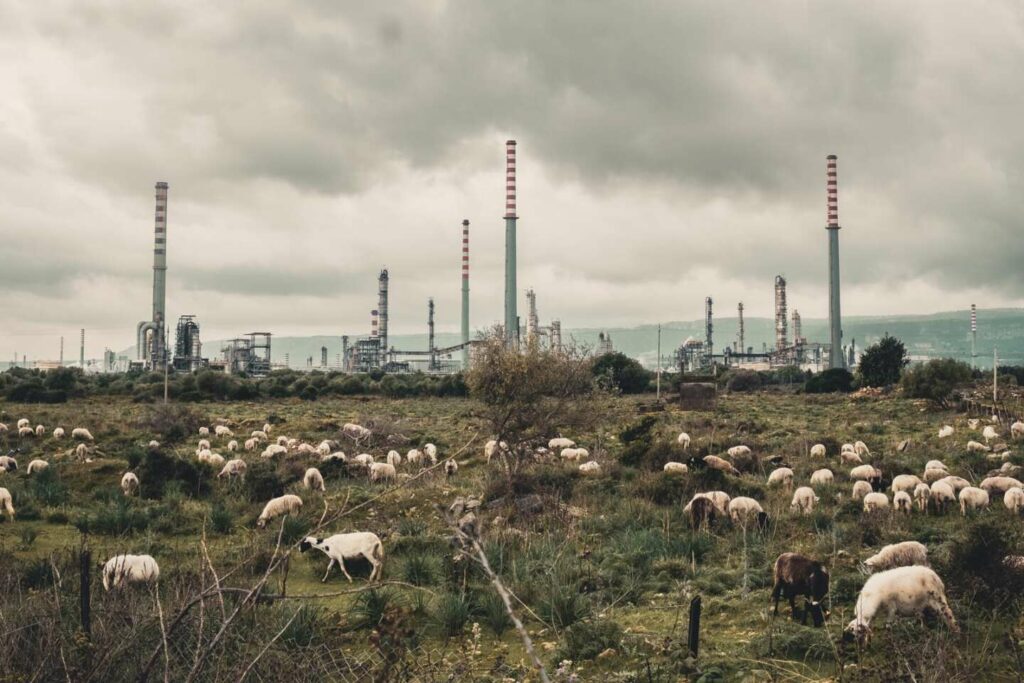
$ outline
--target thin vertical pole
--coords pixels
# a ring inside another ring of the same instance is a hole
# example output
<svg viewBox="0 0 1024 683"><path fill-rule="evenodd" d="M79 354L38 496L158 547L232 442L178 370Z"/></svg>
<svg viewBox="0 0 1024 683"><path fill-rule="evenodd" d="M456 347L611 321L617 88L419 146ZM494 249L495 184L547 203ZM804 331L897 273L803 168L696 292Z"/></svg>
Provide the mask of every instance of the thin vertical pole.
<svg viewBox="0 0 1024 683"><path fill-rule="evenodd" d="M168 336L168 332L165 327L165 337L163 347L164 383L164 401L165 406L168 402L169 387L168 374L168 360L167 356Z"/></svg>
<svg viewBox="0 0 1024 683"><path fill-rule="evenodd" d="M656 378L657 376L656 385L657 398L660 402L660 391L661 369L662 364L661 359L661 324L658 325L657 348L657 361Z"/></svg>
<svg viewBox="0 0 1024 683"><path fill-rule="evenodd" d="M993 399L994 405L997 401L998 391L998 370L997 372L998 362L997 351L994 346L993 353Z"/></svg>

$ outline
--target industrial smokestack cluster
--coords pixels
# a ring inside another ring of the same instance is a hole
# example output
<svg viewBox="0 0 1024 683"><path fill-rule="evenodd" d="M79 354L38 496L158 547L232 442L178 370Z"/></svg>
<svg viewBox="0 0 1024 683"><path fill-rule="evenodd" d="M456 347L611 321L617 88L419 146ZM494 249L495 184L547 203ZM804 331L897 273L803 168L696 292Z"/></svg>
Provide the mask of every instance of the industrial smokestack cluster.
<svg viewBox="0 0 1024 683"><path fill-rule="evenodd" d="M517 288L516 271L517 267L516 256L516 140L507 140L506 145L506 190L505 231L505 304L504 329L506 346L512 348L518 346L519 326L516 301Z"/></svg>
<svg viewBox="0 0 1024 683"><path fill-rule="evenodd" d="M742 302L738 302L738 347L739 353L743 354L746 353L745 340L745 331L743 314L744 310L744 306Z"/></svg>
<svg viewBox="0 0 1024 683"><path fill-rule="evenodd" d="M380 346L383 356L382 362L386 363L386 359L388 348L388 298L389 276L387 268L381 270L378 280L379 288L378 317L378 335L380 339Z"/></svg>
<svg viewBox="0 0 1024 683"><path fill-rule="evenodd" d="M709 358L713 355L713 317L712 312L713 302L710 296L706 297L705 328L706 338L705 343L706 353Z"/></svg>
<svg viewBox="0 0 1024 683"><path fill-rule="evenodd" d="M778 274L775 279L775 322L776 350L781 352L788 347L787 312L786 289L787 284L785 278Z"/></svg>
<svg viewBox="0 0 1024 683"><path fill-rule="evenodd" d="M150 369L155 369L165 358L164 342L166 318L166 280L167 262L166 258L167 238L167 202L169 185L165 182L157 182L155 188L156 193L154 242L153 291L152 320L140 322L137 327L137 355L139 359L144 360Z"/></svg>
<svg viewBox="0 0 1024 683"><path fill-rule="evenodd" d="M976 368L976 358L977 322L976 304L971 303L970 327L971 335L971 362L972 368Z"/></svg>
<svg viewBox="0 0 1024 683"><path fill-rule="evenodd" d="M829 248L829 323L831 348L830 353L830 368L844 368L844 360L842 350L842 335L840 301L840 269L838 232L840 228L838 216L837 167L837 155L827 155L827 225Z"/></svg>

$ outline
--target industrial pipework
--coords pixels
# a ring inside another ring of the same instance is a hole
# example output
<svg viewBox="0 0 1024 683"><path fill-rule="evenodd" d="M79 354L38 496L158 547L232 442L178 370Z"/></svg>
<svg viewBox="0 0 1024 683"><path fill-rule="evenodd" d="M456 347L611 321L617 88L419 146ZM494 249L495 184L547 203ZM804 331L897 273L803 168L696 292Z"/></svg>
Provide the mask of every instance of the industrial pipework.
<svg viewBox="0 0 1024 683"><path fill-rule="evenodd" d="M744 354L746 353L745 340L745 332L743 312L744 312L744 306L742 302L738 302L738 341L739 353Z"/></svg>
<svg viewBox="0 0 1024 683"><path fill-rule="evenodd" d="M827 155L827 229L829 237L829 303L830 353L830 368L844 368L844 360L842 350L842 335L840 301L840 269L838 232L840 228L838 217L837 178L837 155Z"/></svg>
<svg viewBox="0 0 1024 683"><path fill-rule="evenodd" d="M785 278L778 274L775 279L775 325L776 351L782 352L788 345L786 286L787 284Z"/></svg>
<svg viewBox="0 0 1024 683"><path fill-rule="evenodd" d="M713 327L712 310L713 302L711 296L707 297L705 302L706 306L705 325L706 341L705 339L706 354L709 359L713 356Z"/></svg>
<svg viewBox="0 0 1024 683"><path fill-rule="evenodd" d="M516 225L517 221L516 206L516 140L507 140L506 145L506 198L505 225L505 302L504 329L506 346L510 348L518 347L519 325L516 302L517 289L516 272L517 267L516 254Z"/></svg>
<svg viewBox="0 0 1024 683"><path fill-rule="evenodd" d="M385 268L381 270L378 280L379 286L378 321L378 335L380 340L381 358L382 366L387 364L388 358L388 297L389 277L388 270Z"/></svg>

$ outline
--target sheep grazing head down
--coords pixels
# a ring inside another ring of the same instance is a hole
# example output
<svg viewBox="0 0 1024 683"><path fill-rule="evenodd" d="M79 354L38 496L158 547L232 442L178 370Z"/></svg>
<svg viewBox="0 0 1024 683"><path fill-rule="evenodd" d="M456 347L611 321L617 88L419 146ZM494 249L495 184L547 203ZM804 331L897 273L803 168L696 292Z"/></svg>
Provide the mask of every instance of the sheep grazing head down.
<svg viewBox="0 0 1024 683"><path fill-rule="evenodd" d="M310 536L307 536L300 542L299 547L300 552L304 553L316 545L318 545L323 542L323 539L318 538Z"/></svg>

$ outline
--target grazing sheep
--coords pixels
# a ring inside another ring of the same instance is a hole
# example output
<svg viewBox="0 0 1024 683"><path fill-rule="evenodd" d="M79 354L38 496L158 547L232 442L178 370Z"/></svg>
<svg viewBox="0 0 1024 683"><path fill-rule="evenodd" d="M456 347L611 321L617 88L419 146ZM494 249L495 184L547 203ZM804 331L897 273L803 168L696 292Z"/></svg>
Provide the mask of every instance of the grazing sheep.
<svg viewBox="0 0 1024 683"><path fill-rule="evenodd" d="M412 449L407 452L406 456L406 460L412 465L416 465L421 463L423 459L423 455L421 451L417 449Z"/></svg>
<svg viewBox="0 0 1024 683"><path fill-rule="evenodd" d="M160 446L159 442L155 440L151 440L147 445L147 450L154 451L159 450Z"/></svg>
<svg viewBox="0 0 1024 683"><path fill-rule="evenodd" d="M137 495L140 487L138 476L131 472L126 472L122 477L120 483L121 488L125 496L130 496Z"/></svg>
<svg viewBox="0 0 1024 683"><path fill-rule="evenodd" d="M303 479L303 486L307 489L318 491L325 492L324 480L319 470L316 468L311 467L306 470Z"/></svg>
<svg viewBox="0 0 1024 683"><path fill-rule="evenodd" d="M889 509L889 500L885 493L877 492L873 492L866 495L863 500L863 512L870 513Z"/></svg>
<svg viewBox="0 0 1024 683"><path fill-rule="evenodd" d="M689 434L685 432L681 432L677 438L677 443L682 446L684 451L688 449L690 445L691 441Z"/></svg>
<svg viewBox="0 0 1024 683"><path fill-rule="evenodd" d="M374 462L369 464L369 475L371 481L380 481L389 479L393 480L397 477L397 473L395 467L387 463L382 463Z"/></svg>
<svg viewBox="0 0 1024 683"><path fill-rule="evenodd" d="M955 431L953 427L949 425L943 425L938 431L938 438L946 438L953 435Z"/></svg>
<svg viewBox="0 0 1024 683"><path fill-rule="evenodd" d="M265 505L257 521L257 528L264 528L269 520L282 515L291 514L297 514L303 506L303 502L299 496L292 494L287 494L282 496L273 498Z"/></svg>
<svg viewBox="0 0 1024 683"><path fill-rule="evenodd" d="M955 504L957 500L955 489L945 480L933 482L930 488L931 492L931 498L937 511L941 513L945 513L946 507L950 504Z"/></svg>
<svg viewBox="0 0 1024 683"><path fill-rule="evenodd" d="M968 419L967 422L969 429L973 430L977 430L980 423L980 419Z"/></svg>
<svg viewBox="0 0 1024 683"><path fill-rule="evenodd" d="M210 465L216 468L222 467L225 463L225 458L219 454L205 450L198 458L199 461Z"/></svg>
<svg viewBox="0 0 1024 683"><path fill-rule="evenodd" d="M259 430L255 430L250 433L250 438L254 439L258 441L268 441L269 439L267 432Z"/></svg>
<svg viewBox="0 0 1024 683"><path fill-rule="evenodd" d="M983 429L982 436L987 445L992 439L998 438L999 435L993 426L987 426Z"/></svg>
<svg viewBox="0 0 1024 683"><path fill-rule="evenodd" d="M929 468L923 472L923 481L930 484L943 479L949 476L948 470L943 469Z"/></svg>
<svg viewBox="0 0 1024 683"><path fill-rule="evenodd" d="M1000 424L1001 420L998 414L992 414L989 420L991 424Z"/></svg>
<svg viewBox="0 0 1024 683"><path fill-rule="evenodd" d="M296 438L288 438L285 444L288 450L294 450L299 447L300 441Z"/></svg>
<svg viewBox="0 0 1024 683"><path fill-rule="evenodd" d="M928 504L931 496L931 487L926 483L921 483L916 486L913 493L913 498L917 503L919 511L923 513L927 511Z"/></svg>
<svg viewBox="0 0 1024 683"><path fill-rule="evenodd" d="M751 450L748 446L742 445L738 445L732 447L727 450L727 453L730 457L735 458L745 456L751 454Z"/></svg>
<svg viewBox="0 0 1024 683"><path fill-rule="evenodd" d="M450 478L456 474L458 470L458 465L457 461L453 458L448 458L444 463L444 469L446 477Z"/></svg>
<svg viewBox="0 0 1024 683"><path fill-rule="evenodd" d="M18 468L18 464L15 458L11 456L0 456L0 473L16 471Z"/></svg>
<svg viewBox="0 0 1024 683"><path fill-rule="evenodd" d="M255 438L252 438L245 440L243 446L246 451L253 451L257 449L259 444L259 440Z"/></svg>
<svg viewBox="0 0 1024 683"><path fill-rule="evenodd" d="M315 451L317 454L322 456L329 454L332 450L331 444L328 440L323 440L316 446Z"/></svg>
<svg viewBox="0 0 1024 683"><path fill-rule="evenodd" d="M231 429L226 426L222 425L217 425L214 429L215 435L219 437L233 437L234 435Z"/></svg>
<svg viewBox="0 0 1024 683"><path fill-rule="evenodd" d="M359 454L353 458L353 462L359 465L366 467L371 467L375 462L374 458L371 454L363 453Z"/></svg>
<svg viewBox="0 0 1024 683"><path fill-rule="evenodd" d="M83 458L88 455L88 447L84 444L78 444L75 449L75 453L76 457Z"/></svg>
<svg viewBox="0 0 1024 683"><path fill-rule="evenodd" d="M401 456L398 451L392 450L388 452L386 458L386 462L397 468L401 464L402 460Z"/></svg>
<svg viewBox="0 0 1024 683"><path fill-rule="evenodd" d="M731 499L727 493L719 491L696 493L689 502L683 509L684 514L688 514L693 503L699 499L706 499L712 502L717 512L724 516L727 514L727 506Z"/></svg>
<svg viewBox="0 0 1024 683"><path fill-rule="evenodd" d="M373 567L368 580L373 581L379 578L382 571L383 557L382 543L378 536L370 532L354 532L356 533L337 534L324 539L308 536L301 541L299 546L300 552L305 552L311 548L315 548L321 551L329 557L330 561L322 582L326 582L331 569L336 562L343 574L351 584L352 578L346 570L344 562L346 558L364 557Z"/></svg>
<svg viewBox="0 0 1024 683"><path fill-rule="evenodd" d="M0 435L5 434L9 431L7 425L3 423L0 423Z"/></svg>
<svg viewBox="0 0 1024 683"><path fill-rule="evenodd" d="M600 476L602 473L602 469L599 463L595 461L589 461L578 466L579 471L582 476Z"/></svg>
<svg viewBox="0 0 1024 683"><path fill-rule="evenodd" d="M560 458L564 460L573 461L578 461L581 457L581 453L579 452L583 449L571 448L563 448L560 452Z"/></svg>
<svg viewBox="0 0 1024 683"><path fill-rule="evenodd" d="M30 425L30 420L26 418L22 418L18 420L17 424L17 428L20 429L24 427L26 427Z"/></svg>
<svg viewBox="0 0 1024 683"><path fill-rule="evenodd" d="M815 457L822 458L826 458L826 447L822 444L819 443L812 446L810 450L810 457L814 458Z"/></svg>
<svg viewBox="0 0 1024 683"><path fill-rule="evenodd" d="M688 473L688 468L686 464L678 462L671 461L664 464L663 471L667 474L680 474L684 475Z"/></svg>
<svg viewBox="0 0 1024 683"><path fill-rule="evenodd" d="M905 475L899 475L893 478L891 489L894 493L900 491L913 491L918 485L922 483L921 479L914 475Z"/></svg>
<svg viewBox="0 0 1024 683"><path fill-rule="evenodd" d="M802 515L812 514L814 506L819 500L811 487L804 486L797 489L794 493L791 504L791 511L795 512L799 511Z"/></svg>
<svg viewBox="0 0 1024 683"><path fill-rule="evenodd" d="M750 516L757 516L765 514L761 505L754 499L747 497L740 496L731 499L728 505L727 510L731 520L735 524L745 523Z"/></svg>
<svg viewBox="0 0 1024 683"><path fill-rule="evenodd" d="M267 459L275 457L279 455L287 455L287 448L277 444L270 444L261 452L261 457Z"/></svg>
<svg viewBox="0 0 1024 683"><path fill-rule="evenodd" d="M939 480L944 482L947 484L957 493L961 490L971 485L970 482L963 478L958 476L949 475Z"/></svg>
<svg viewBox="0 0 1024 683"><path fill-rule="evenodd" d="M843 443L840 449L841 452L856 452L854 444L850 443Z"/></svg>
<svg viewBox="0 0 1024 683"><path fill-rule="evenodd" d="M311 455L320 453L318 449L307 443L302 443L297 446L296 450L298 454L303 455Z"/></svg>
<svg viewBox="0 0 1024 683"><path fill-rule="evenodd" d="M1002 563L1004 567L1011 570L1021 572L1019 571L1024 571L1024 556L1018 555L1004 556Z"/></svg>
<svg viewBox="0 0 1024 683"><path fill-rule="evenodd" d="M423 446L422 450L425 455L430 459L432 464L437 464L437 456L438 450L436 446L432 443L428 443Z"/></svg>
<svg viewBox="0 0 1024 683"><path fill-rule="evenodd" d="M1015 478L1002 476L990 477L985 479L980 483L979 487L990 494L1002 494L1011 488L1024 488L1024 484Z"/></svg>
<svg viewBox="0 0 1024 683"><path fill-rule="evenodd" d="M871 486L867 481L859 480L854 482L852 489L852 500L859 501L872 492Z"/></svg>
<svg viewBox="0 0 1024 683"><path fill-rule="evenodd" d="M325 456L321 456L321 462L325 463L335 461L347 462L347 457L344 452L338 451Z"/></svg>
<svg viewBox="0 0 1024 683"><path fill-rule="evenodd" d="M980 488L969 486L960 491L959 498L962 516L966 516L968 509L976 509L983 510L988 508L989 504L989 496L988 492Z"/></svg>
<svg viewBox="0 0 1024 683"><path fill-rule="evenodd" d="M896 491L893 497L893 501L894 511L909 514L912 512L913 504L912 498L908 492L904 490Z"/></svg>
<svg viewBox="0 0 1024 683"><path fill-rule="evenodd" d="M864 565L869 573L884 571L898 567L909 566L929 566L926 546L916 541L906 541L884 546L879 552L864 561Z"/></svg>
<svg viewBox="0 0 1024 683"><path fill-rule="evenodd" d="M851 479L868 481L881 477L881 472L872 465L866 464L857 466L851 469L849 475Z"/></svg>
<svg viewBox="0 0 1024 683"><path fill-rule="evenodd" d="M496 440L490 440L485 444L484 451L484 455L488 464L494 456L499 450L503 452L507 453L509 449L507 443L503 441L499 442Z"/></svg>
<svg viewBox="0 0 1024 683"><path fill-rule="evenodd" d="M853 464L858 465L863 464L863 460L856 452L850 451L844 451L840 454L841 462L845 464Z"/></svg>
<svg viewBox="0 0 1024 683"><path fill-rule="evenodd" d="M18 434L19 438L35 437L35 431L30 427L23 427L18 429Z"/></svg>
<svg viewBox="0 0 1024 683"><path fill-rule="evenodd" d="M227 450L230 452L235 452L239 449L239 444L237 440L231 440L227 445Z"/></svg>
<svg viewBox="0 0 1024 683"><path fill-rule="evenodd" d="M198 432L199 436L201 436L205 437L210 436L210 431L208 427L204 426L199 428Z"/></svg>
<svg viewBox="0 0 1024 683"><path fill-rule="evenodd" d="M794 618L796 613L795 598L801 596L810 600L811 604L817 606L829 592L829 572L822 563L795 553L788 552L780 554L774 565L774 584L772 592L772 599L774 603L774 613L778 615L778 605L780 597L788 598ZM806 622L806 611L803 616L803 621Z"/></svg>
<svg viewBox="0 0 1024 683"><path fill-rule="evenodd" d="M585 459L590 457L589 451L585 448L577 447L577 453L578 459Z"/></svg>
<svg viewBox="0 0 1024 683"><path fill-rule="evenodd" d="M226 463L221 471L217 476L220 478L227 477L230 479L237 477L243 480L247 469L247 465L243 459L232 459Z"/></svg>
<svg viewBox="0 0 1024 683"><path fill-rule="evenodd" d="M813 472L810 479L811 486L831 486L834 481L834 476L830 469L820 469Z"/></svg>
<svg viewBox="0 0 1024 683"><path fill-rule="evenodd" d="M197 454L204 450L209 450L212 448L211 443L208 439L200 439L197 444Z"/></svg>
<svg viewBox="0 0 1024 683"><path fill-rule="evenodd" d="M65 431L62 427L58 427L53 430L52 436L56 440L61 440L65 435Z"/></svg>
<svg viewBox="0 0 1024 683"><path fill-rule="evenodd" d="M287 447L289 440L288 436L283 435L279 435L276 440L276 444L280 446Z"/></svg>
<svg viewBox="0 0 1024 683"><path fill-rule="evenodd" d="M865 457L870 455L870 451L867 446L863 441L856 441L854 444L854 450L860 457Z"/></svg>
<svg viewBox="0 0 1024 683"><path fill-rule="evenodd" d="M940 615L952 632L959 633L958 627L945 597L943 582L931 568L923 566L904 566L877 573L871 576L862 588L854 610L856 616L846 628L847 636L865 644L870 638L870 625L875 616L884 615L889 622L896 616L922 616L929 611Z"/></svg>
<svg viewBox="0 0 1024 683"><path fill-rule="evenodd" d="M1011 438L1017 439L1018 438L1024 437L1024 422L1018 420L1011 424L1010 429Z"/></svg>
<svg viewBox="0 0 1024 683"><path fill-rule="evenodd" d="M1004 494L1003 500L1006 508L1018 515L1024 512L1024 489L1015 487L1007 490Z"/></svg>
<svg viewBox="0 0 1024 683"><path fill-rule="evenodd" d="M689 515L691 523L691 527L694 531L707 530L713 523L717 514L717 510L715 505L712 500L706 497L699 496L695 496L684 509L684 513Z"/></svg>
<svg viewBox="0 0 1024 683"><path fill-rule="evenodd" d="M720 471L739 476L740 472L729 462L717 456L711 455L703 457L703 462L709 467Z"/></svg>
<svg viewBox="0 0 1024 683"><path fill-rule="evenodd" d="M931 469L948 470L947 466L939 460L930 460L925 464L925 469Z"/></svg>
<svg viewBox="0 0 1024 683"><path fill-rule="evenodd" d="M265 423L262 428L262 431L267 435L271 434L272 429L272 425L269 423Z"/></svg>
<svg viewBox="0 0 1024 683"><path fill-rule="evenodd" d="M768 486L782 485L787 492L792 489L794 474L793 470L787 467L779 467L771 472L768 477L767 482Z"/></svg>
<svg viewBox="0 0 1024 683"><path fill-rule="evenodd" d="M45 436L46 430L44 426L40 424L35 427L35 435L41 438Z"/></svg>
<svg viewBox="0 0 1024 683"><path fill-rule="evenodd" d="M342 429L343 434L357 443L372 436L372 431L360 425L353 423L346 423Z"/></svg>
<svg viewBox="0 0 1024 683"><path fill-rule="evenodd" d="M551 450L559 450L563 448L574 448L576 444L573 440L562 437L557 437L549 440L548 447Z"/></svg>
<svg viewBox="0 0 1024 683"><path fill-rule="evenodd" d="M122 587L126 584L145 583L153 583L157 581L160 573L158 564L151 555L141 555L121 554L110 559L102 566L102 581L104 589L108 591Z"/></svg>
<svg viewBox="0 0 1024 683"><path fill-rule="evenodd" d="M40 459L33 459L28 465L26 472L29 475L41 472L49 467L49 463L47 461Z"/></svg>
<svg viewBox="0 0 1024 683"><path fill-rule="evenodd" d="M969 440L966 447L969 452L990 452L991 450L988 446L972 440Z"/></svg>
<svg viewBox="0 0 1024 683"><path fill-rule="evenodd" d="M9 521L13 522L15 517L15 510L13 506L13 499L11 494L8 489L0 487L0 505L6 513L8 515Z"/></svg>

